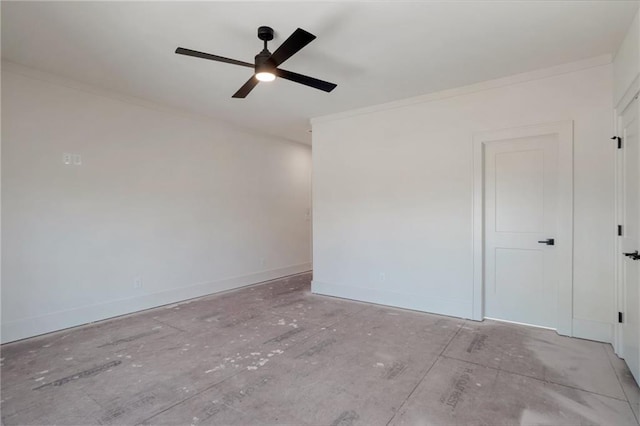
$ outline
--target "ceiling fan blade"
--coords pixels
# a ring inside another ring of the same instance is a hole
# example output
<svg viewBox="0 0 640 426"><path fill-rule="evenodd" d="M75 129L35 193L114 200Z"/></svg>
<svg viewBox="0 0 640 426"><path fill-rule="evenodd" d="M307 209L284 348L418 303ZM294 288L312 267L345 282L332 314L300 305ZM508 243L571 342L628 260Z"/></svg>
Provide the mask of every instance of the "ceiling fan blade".
<svg viewBox="0 0 640 426"><path fill-rule="evenodd" d="M195 57L217 61L231 64L254 68L254 64L228 58L206 53L184 48L178 47L174 53L184 55Z"/></svg>
<svg viewBox="0 0 640 426"><path fill-rule="evenodd" d="M333 83L328 82L304 75L296 73L281 69L276 69L275 72L277 76L291 81L315 88L327 92L331 92L338 85Z"/></svg>
<svg viewBox="0 0 640 426"><path fill-rule="evenodd" d="M275 50L268 60L275 68L284 62L304 47L316 38L314 35L300 28L298 28Z"/></svg>
<svg viewBox="0 0 640 426"><path fill-rule="evenodd" d="M258 84L259 80L254 75L231 97L236 98L244 98L252 91L254 87Z"/></svg>

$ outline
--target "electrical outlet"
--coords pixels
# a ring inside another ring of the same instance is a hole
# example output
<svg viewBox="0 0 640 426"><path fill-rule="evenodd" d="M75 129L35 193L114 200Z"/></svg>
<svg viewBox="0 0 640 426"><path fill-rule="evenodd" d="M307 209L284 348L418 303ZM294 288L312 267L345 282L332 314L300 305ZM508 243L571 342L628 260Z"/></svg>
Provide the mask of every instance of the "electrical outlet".
<svg viewBox="0 0 640 426"><path fill-rule="evenodd" d="M265 258L260 258L260 266L263 267L265 266Z"/></svg>
<svg viewBox="0 0 640 426"><path fill-rule="evenodd" d="M138 277L134 279L134 281L133 285L134 289L137 289L142 287L142 278Z"/></svg>
<svg viewBox="0 0 640 426"><path fill-rule="evenodd" d="M382 282L386 281L386 273L382 272L380 272L379 276L379 280Z"/></svg>
<svg viewBox="0 0 640 426"><path fill-rule="evenodd" d="M80 166L82 163L82 158L80 154L68 153L63 153L63 164L68 165L73 165Z"/></svg>

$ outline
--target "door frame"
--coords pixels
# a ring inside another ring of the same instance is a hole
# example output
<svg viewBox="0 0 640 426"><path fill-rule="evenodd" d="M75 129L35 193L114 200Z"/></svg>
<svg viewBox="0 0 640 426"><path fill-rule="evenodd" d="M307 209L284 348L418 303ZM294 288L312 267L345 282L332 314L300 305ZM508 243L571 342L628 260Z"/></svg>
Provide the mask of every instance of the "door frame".
<svg viewBox="0 0 640 426"><path fill-rule="evenodd" d="M558 233L554 238L561 243L556 246L560 278L558 289L558 314L556 331L561 335L573 336L573 298L573 120L514 128L477 132L473 134L473 198L472 202L473 256L473 280L472 319L479 321L484 320L484 180L485 147L488 143L506 140L553 134L558 135Z"/></svg>

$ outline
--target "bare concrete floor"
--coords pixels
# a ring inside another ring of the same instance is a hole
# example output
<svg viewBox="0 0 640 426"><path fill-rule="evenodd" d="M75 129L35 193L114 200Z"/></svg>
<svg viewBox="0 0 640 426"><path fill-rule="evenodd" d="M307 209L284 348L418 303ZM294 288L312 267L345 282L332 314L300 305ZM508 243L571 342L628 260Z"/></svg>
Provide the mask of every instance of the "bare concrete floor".
<svg viewBox="0 0 640 426"><path fill-rule="evenodd" d="M3 425L49 424L174 424L258 425L263 424L314 425L425 425L430 424L499 425L528 424L568 425L589 424L618 425L637 424L640 393L624 363L612 353L611 345L559 336L554 332L487 321L481 323L311 295L309 273L252 287L157 309L2 346L1 408Z"/></svg>

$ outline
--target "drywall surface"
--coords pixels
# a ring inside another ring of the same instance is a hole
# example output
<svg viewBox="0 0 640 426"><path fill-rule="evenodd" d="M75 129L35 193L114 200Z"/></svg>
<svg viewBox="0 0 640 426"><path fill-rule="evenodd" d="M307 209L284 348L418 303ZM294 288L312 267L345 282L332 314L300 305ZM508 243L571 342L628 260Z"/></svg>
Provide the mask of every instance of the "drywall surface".
<svg viewBox="0 0 640 426"><path fill-rule="evenodd" d="M609 140L612 129L612 71L610 63L528 81L515 78L516 83L482 90L468 90L454 96L394 103L389 106L315 119L313 123L313 171L314 292L468 318L472 315L473 261L472 199L473 165L472 136L476 132L571 120L574 124L574 244L573 328L575 335L605 341L611 340L614 317L614 144Z"/></svg>
<svg viewBox="0 0 640 426"><path fill-rule="evenodd" d="M13 66L3 66L2 79L2 336L4 342L270 279L311 269L310 230L310 194L311 152L308 146L265 137L193 116L156 109L57 82L56 78ZM81 154L81 165L64 165L63 153Z"/></svg>
<svg viewBox="0 0 640 426"><path fill-rule="evenodd" d="M614 58L613 64L614 80L614 106L619 106L620 101L625 97L630 88L638 78L640 71L640 11L636 15L626 35Z"/></svg>

